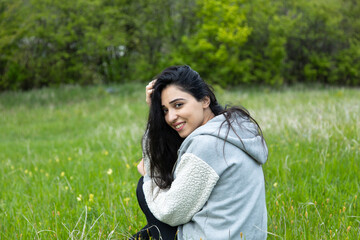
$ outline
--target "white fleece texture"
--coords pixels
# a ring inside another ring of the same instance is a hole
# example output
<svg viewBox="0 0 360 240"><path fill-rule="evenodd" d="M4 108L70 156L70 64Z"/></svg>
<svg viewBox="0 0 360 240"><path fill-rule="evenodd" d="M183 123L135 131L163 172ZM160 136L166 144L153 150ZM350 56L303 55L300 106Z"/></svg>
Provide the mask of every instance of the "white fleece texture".
<svg viewBox="0 0 360 240"><path fill-rule="evenodd" d="M172 226L177 226L189 222L196 212L197 213L202 208L207 201L213 189L219 178L216 172L205 162L194 154L186 153L181 156L181 158L175 170L175 178L170 188L165 190L160 189L149 177L145 179L143 187L145 198L150 210L157 219Z"/></svg>

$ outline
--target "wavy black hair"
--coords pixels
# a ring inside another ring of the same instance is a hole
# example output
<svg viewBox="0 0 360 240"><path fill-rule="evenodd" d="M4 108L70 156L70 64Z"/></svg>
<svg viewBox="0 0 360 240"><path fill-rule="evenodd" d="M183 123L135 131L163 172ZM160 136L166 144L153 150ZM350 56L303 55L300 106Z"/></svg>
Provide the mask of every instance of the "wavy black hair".
<svg viewBox="0 0 360 240"><path fill-rule="evenodd" d="M232 115L236 114L255 123L258 128L258 134L263 136L260 128L256 121L252 118L247 110L242 107L233 107L225 109L218 102L213 91L212 87L203 81L199 74L188 66L172 66L162 71L159 75L154 78L157 78L151 98L151 102L146 133L146 138L143 139L144 141L146 153L149 157L150 161L150 175L158 186L163 189L169 188L173 180L173 176L172 171L177 159L177 152L184 139L180 137L178 133L166 123L161 101L161 93L167 86L172 85L176 86L181 90L190 94L198 101L202 100L206 97L210 97L210 103L209 107L215 116L224 114L226 120L228 128L227 132L228 134L233 123L232 119Z"/></svg>

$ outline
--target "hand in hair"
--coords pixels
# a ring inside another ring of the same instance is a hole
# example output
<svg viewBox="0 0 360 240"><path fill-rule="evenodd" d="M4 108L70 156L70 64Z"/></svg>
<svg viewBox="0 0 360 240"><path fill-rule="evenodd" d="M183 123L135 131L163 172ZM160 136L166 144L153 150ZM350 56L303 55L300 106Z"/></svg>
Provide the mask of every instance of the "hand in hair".
<svg viewBox="0 0 360 240"><path fill-rule="evenodd" d="M138 172L143 176L146 174L144 164L144 160L142 159L137 166Z"/></svg>
<svg viewBox="0 0 360 240"><path fill-rule="evenodd" d="M154 85L157 79L155 79L151 81L146 87L146 92L145 90L146 96L146 102L148 105L149 107L151 104L151 93L152 95Z"/></svg>

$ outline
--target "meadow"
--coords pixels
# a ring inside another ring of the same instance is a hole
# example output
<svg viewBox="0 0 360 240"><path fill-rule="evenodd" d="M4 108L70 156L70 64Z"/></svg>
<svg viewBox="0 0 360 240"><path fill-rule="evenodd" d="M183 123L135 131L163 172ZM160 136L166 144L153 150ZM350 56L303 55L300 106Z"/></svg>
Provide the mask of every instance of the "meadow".
<svg viewBox="0 0 360 240"><path fill-rule="evenodd" d="M59 88L47 88L25 92L0 92L0 239L126 239L144 226L146 222L137 204L135 189L139 176L136 166L141 157L140 141L145 128L148 110L145 100L143 85L135 83L122 85L85 87L67 86ZM293 87L270 88L264 87L239 87L229 90L215 88L219 101L223 104L241 104L247 108L261 126L269 148L269 160L263 167L265 173L268 215L268 239L360 239L360 88L351 88L297 85Z"/></svg>

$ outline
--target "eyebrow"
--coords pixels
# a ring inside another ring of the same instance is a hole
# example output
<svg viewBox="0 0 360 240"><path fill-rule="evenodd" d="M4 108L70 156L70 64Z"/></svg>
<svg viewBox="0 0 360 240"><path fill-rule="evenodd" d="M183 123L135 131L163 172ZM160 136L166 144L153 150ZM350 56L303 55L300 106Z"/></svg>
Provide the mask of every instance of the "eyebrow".
<svg viewBox="0 0 360 240"><path fill-rule="evenodd" d="M177 101L182 100L187 100L183 98L177 98L173 100L168 103L171 104ZM165 105L162 105L162 107L165 107Z"/></svg>
<svg viewBox="0 0 360 240"><path fill-rule="evenodd" d="M171 104L179 100L186 100L183 98L179 98L175 99L169 102L169 104Z"/></svg>

